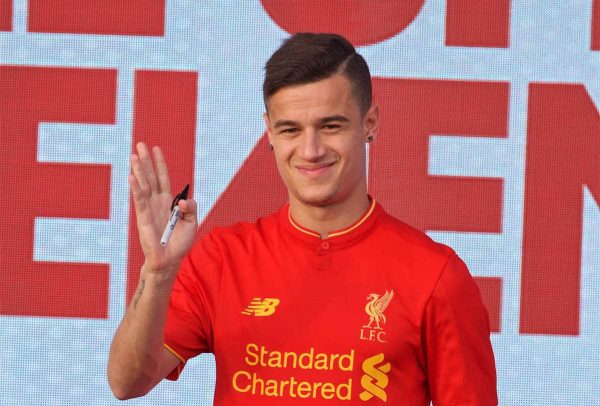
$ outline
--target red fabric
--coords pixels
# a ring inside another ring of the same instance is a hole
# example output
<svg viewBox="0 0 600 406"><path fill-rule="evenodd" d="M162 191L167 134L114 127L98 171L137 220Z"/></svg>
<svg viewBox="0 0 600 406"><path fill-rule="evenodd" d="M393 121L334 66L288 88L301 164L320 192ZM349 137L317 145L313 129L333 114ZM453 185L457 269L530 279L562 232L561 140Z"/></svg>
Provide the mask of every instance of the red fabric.
<svg viewBox="0 0 600 406"><path fill-rule="evenodd" d="M489 349L489 331L481 327L489 324L488 315L482 307L479 292L465 265L457 256L453 255L449 260L428 302L425 314L425 346L427 353L427 364L431 397L435 405L497 405L495 388L491 383L496 381L495 369L489 367L494 364L493 354Z"/></svg>
<svg viewBox="0 0 600 406"><path fill-rule="evenodd" d="M378 204L361 225L346 233L324 240L295 228L288 219L288 206L254 224L244 223L214 231L194 248L182 266L173 292L166 333L166 344L186 360L202 352L214 352L218 372L214 404L241 405L292 404L306 402L305 396L316 403L346 403L381 398L392 404L428 405L432 397L436 405L459 404L496 405L497 401L494 359L489 338L489 321L477 287L465 266L450 248L434 242L424 234L387 215ZM393 290L393 294L378 323L370 318L367 307ZM251 302L273 304L270 314L261 316L250 307ZM176 380L181 367L169 376Z"/></svg>

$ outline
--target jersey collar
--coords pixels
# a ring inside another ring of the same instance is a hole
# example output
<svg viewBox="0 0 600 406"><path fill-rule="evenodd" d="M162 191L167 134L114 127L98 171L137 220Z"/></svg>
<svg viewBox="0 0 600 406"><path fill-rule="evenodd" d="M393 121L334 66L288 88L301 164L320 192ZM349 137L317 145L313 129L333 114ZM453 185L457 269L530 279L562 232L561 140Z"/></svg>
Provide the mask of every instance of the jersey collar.
<svg viewBox="0 0 600 406"><path fill-rule="evenodd" d="M297 223L291 216L289 209L289 203L284 206L281 212L281 222L284 223L284 227L295 236L303 240L312 244L316 244L326 240L332 242L348 242L363 234L367 230L371 228L382 209L375 199L370 197L370 205L366 211L356 222L349 226L342 229L331 232L326 239L321 240L319 233L304 227Z"/></svg>

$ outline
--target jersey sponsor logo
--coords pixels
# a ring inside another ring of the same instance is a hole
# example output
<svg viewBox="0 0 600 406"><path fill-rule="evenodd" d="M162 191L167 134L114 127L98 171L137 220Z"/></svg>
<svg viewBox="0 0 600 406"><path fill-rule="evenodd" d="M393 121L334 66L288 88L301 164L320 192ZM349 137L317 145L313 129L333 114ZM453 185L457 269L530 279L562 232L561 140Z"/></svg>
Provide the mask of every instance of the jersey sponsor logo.
<svg viewBox="0 0 600 406"><path fill-rule="evenodd" d="M342 400L378 400L387 401L386 388L389 382L388 374L391 369L390 362L386 362L382 353L359 360L355 348L341 353L322 352L313 346L307 349L274 349L255 343L248 343L245 347L245 354L241 360L241 366L231 374L231 387L236 393L252 397L256 396L287 399L294 398L337 401ZM355 377L362 370L363 374L359 386Z"/></svg>
<svg viewBox="0 0 600 406"><path fill-rule="evenodd" d="M391 364L388 362L384 363L384 354L380 353L365 360L362 365L362 369L364 373L361 379L361 385L364 390L359 394L360 400L367 401L375 397L376 397L385 402L387 401L387 395L384 389L386 388L389 382L388 374L391 369Z"/></svg>
<svg viewBox="0 0 600 406"><path fill-rule="evenodd" d="M245 370L241 370L234 373L232 380L232 387L237 392L270 397L309 398L316 399L321 398L325 400L337 399L340 400L351 400L351 394L352 380L351 378L344 382L337 383L331 382L313 382L299 379L293 376L288 379L268 379L260 377L257 373L251 373Z"/></svg>
<svg viewBox="0 0 600 406"><path fill-rule="evenodd" d="M355 350L345 353L331 353L319 352L313 347L303 352L271 350L264 346L249 342L246 346L246 355L243 359L245 366L232 375L232 387L236 392L269 397L298 398L350 400L352 396L352 379L348 374L352 373L354 367ZM292 373L288 376L280 373L272 374L273 370L288 370ZM315 372L311 380L305 372L310 370ZM332 375L337 373L342 375L337 379L330 380ZM297 371L303 376L301 377L290 371Z"/></svg>
<svg viewBox="0 0 600 406"><path fill-rule="evenodd" d="M268 298L262 299L256 296L250 303L247 308L240 313L247 315L253 315L259 317L270 316L275 313L276 308L280 303L280 299L276 298Z"/></svg>
<svg viewBox="0 0 600 406"><path fill-rule="evenodd" d="M360 340L375 341L383 343L387 342L385 338L386 333L381 326L386 324L387 320L384 313L393 297L394 293L393 290L387 291L387 289L383 295L372 293L368 295L367 300L368 301L365 307L365 311L369 318L368 324L362 327L360 333Z"/></svg>

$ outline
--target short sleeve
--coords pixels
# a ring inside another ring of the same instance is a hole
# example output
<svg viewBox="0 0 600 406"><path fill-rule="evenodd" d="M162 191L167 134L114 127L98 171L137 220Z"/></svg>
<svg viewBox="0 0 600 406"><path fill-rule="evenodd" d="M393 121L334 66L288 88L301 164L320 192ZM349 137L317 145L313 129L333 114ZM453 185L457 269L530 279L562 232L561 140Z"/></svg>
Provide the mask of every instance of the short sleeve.
<svg viewBox="0 0 600 406"><path fill-rule="evenodd" d="M222 272L222 256L213 236L209 235L196 244L183 260L171 293L165 331L165 348L175 355L182 363L166 377L172 380L177 379L188 359L192 358L202 353L212 352L213 344L213 326L216 315L216 309Z"/></svg>
<svg viewBox="0 0 600 406"><path fill-rule="evenodd" d="M463 261L454 254L448 261L428 302L424 317L424 341L428 379L431 398L435 406L456 405L470 405L485 406L498 404L497 395L495 361L490 339L489 318L478 288Z"/></svg>

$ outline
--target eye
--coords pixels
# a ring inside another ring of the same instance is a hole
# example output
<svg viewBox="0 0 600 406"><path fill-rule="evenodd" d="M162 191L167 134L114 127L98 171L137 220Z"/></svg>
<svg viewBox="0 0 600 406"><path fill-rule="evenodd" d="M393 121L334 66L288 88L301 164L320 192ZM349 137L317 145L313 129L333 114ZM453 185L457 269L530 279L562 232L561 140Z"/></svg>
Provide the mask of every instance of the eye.
<svg viewBox="0 0 600 406"><path fill-rule="evenodd" d="M299 129L291 127L289 128L285 128L280 131L282 134L289 135L293 135L297 133Z"/></svg>
<svg viewBox="0 0 600 406"><path fill-rule="evenodd" d="M334 132L340 129L342 127L338 124L326 124L322 126L322 129L329 132Z"/></svg>

